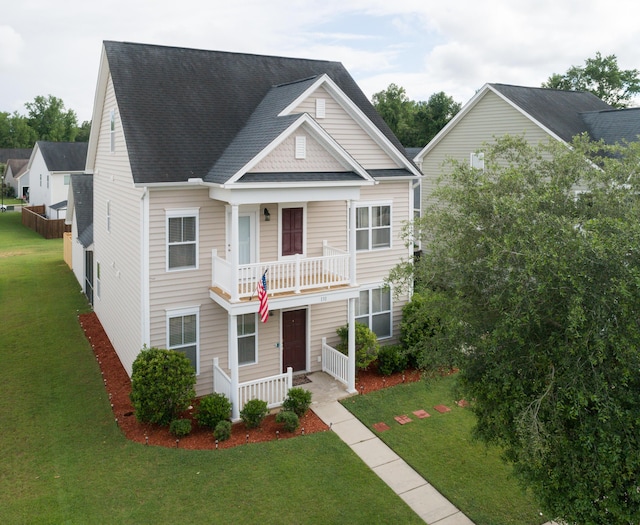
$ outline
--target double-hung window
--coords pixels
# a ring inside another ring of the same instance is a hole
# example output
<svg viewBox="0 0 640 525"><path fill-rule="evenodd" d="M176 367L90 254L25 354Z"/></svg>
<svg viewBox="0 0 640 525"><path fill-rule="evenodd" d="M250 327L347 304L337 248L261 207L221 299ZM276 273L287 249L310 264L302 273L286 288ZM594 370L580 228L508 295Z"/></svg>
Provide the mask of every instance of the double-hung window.
<svg viewBox="0 0 640 525"><path fill-rule="evenodd" d="M356 206L356 249L360 251L367 250L372 250L391 247L391 204L373 204L366 206Z"/></svg>
<svg viewBox="0 0 640 525"><path fill-rule="evenodd" d="M190 309L184 309L167 311L167 319L168 349L183 352L189 359L197 374L199 371L199 349L198 336L199 308L192 308Z"/></svg>
<svg viewBox="0 0 640 525"><path fill-rule="evenodd" d="M238 364L243 365L252 364L257 362L256 342L256 313L249 313L251 314L237 315L237 322L238 354Z"/></svg>
<svg viewBox="0 0 640 525"><path fill-rule="evenodd" d="M356 302L355 321L366 325L376 334L379 339L391 337L392 333L392 309L391 292L390 288L380 287L360 291L359 299Z"/></svg>
<svg viewBox="0 0 640 525"><path fill-rule="evenodd" d="M167 212L166 220L167 234L167 270L188 269L196 269L198 265L198 210L171 210Z"/></svg>

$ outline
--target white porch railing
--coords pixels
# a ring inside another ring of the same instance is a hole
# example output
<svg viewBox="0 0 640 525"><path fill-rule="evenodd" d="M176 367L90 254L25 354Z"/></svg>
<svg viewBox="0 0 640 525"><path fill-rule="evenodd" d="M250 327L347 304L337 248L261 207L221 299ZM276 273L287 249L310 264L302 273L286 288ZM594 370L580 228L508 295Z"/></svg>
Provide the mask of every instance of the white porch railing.
<svg viewBox="0 0 640 525"><path fill-rule="evenodd" d="M297 255L292 258L281 261L270 261L239 265L235 272L231 264L217 255L217 250L212 250L212 286L219 288L231 297L232 302L240 299L255 296L258 281L267 270L268 293L272 294L289 292L294 293L316 288L328 288L335 286L349 284L351 279L350 262L350 256L347 252L328 246L325 241L323 245L323 255L319 257L304 257ZM238 285L233 287L234 275Z"/></svg>
<svg viewBox="0 0 640 525"><path fill-rule="evenodd" d="M231 380L227 374L219 367L219 358L214 358L213 377L213 388L214 392L222 393L233 403L238 403L238 411L242 410L247 401L256 398L267 402L267 405L270 409L281 405L287 396L289 390L293 384L292 374L293 370L289 366L286 373L272 376L239 384L237 395L233 395L231 385Z"/></svg>
<svg viewBox="0 0 640 525"><path fill-rule="evenodd" d="M322 338L322 370L344 384L348 386L348 357L330 346L326 342L326 338Z"/></svg>

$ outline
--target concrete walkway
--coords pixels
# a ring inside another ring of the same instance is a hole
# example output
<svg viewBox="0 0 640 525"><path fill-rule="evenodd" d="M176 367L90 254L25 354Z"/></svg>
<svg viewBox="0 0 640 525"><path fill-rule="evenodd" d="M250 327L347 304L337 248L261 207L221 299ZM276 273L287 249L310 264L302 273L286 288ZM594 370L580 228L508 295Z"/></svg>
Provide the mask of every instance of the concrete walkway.
<svg viewBox="0 0 640 525"><path fill-rule="evenodd" d="M427 523L431 525L475 525L471 521L374 434L337 401L313 403L311 408L363 461Z"/></svg>

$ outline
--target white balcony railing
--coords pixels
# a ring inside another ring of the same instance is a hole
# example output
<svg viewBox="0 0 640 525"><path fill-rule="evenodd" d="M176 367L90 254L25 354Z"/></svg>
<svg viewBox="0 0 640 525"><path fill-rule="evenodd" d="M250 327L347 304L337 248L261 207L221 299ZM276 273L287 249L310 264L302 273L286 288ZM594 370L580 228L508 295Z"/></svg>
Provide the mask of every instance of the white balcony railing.
<svg viewBox="0 0 640 525"><path fill-rule="evenodd" d="M243 264L234 269L230 263L217 255L217 250L212 250L212 286L221 290L230 296L232 302L255 296L258 282L266 270L268 294L287 293L299 293L306 290L326 288L349 284L351 281L350 254L341 250L328 246L325 241L323 245L323 255L319 257L305 257L298 255L282 261L267 261L249 264ZM235 280L236 286L232 286Z"/></svg>
<svg viewBox="0 0 640 525"><path fill-rule="evenodd" d="M344 384L348 386L348 356L343 354L326 343L326 338L322 338L322 370Z"/></svg>

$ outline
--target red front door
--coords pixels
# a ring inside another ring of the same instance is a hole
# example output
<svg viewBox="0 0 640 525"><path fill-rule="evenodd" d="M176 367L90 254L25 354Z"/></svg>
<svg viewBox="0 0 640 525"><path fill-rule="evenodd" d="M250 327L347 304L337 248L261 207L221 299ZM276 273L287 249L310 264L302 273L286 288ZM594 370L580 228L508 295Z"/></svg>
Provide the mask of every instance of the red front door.
<svg viewBox="0 0 640 525"><path fill-rule="evenodd" d="M302 309L293 311L285 311L282 318L283 328L283 372L286 372L287 367L292 367L294 372L301 371L306 369L306 310Z"/></svg>

